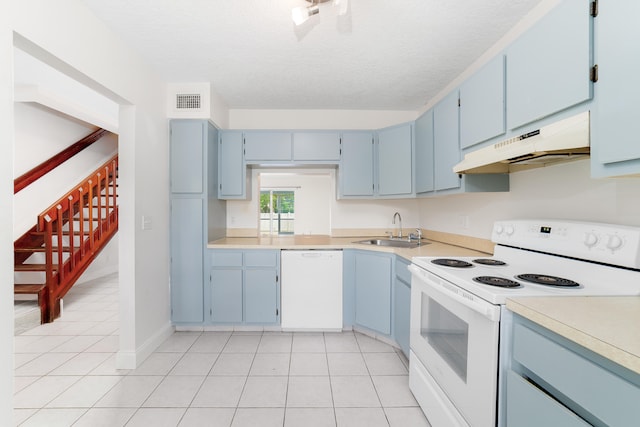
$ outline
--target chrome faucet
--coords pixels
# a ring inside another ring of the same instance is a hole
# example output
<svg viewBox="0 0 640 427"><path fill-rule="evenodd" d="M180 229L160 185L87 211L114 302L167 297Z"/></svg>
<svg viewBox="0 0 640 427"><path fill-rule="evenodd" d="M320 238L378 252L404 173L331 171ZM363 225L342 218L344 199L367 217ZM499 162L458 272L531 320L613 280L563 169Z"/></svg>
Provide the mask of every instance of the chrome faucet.
<svg viewBox="0 0 640 427"><path fill-rule="evenodd" d="M398 225L399 231L397 237L400 238L404 237L403 236L402 233L402 221L401 216L398 211L394 213L393 222L391 223L396 224L396 217L398 218L399 222L399 227Z"/></svg>

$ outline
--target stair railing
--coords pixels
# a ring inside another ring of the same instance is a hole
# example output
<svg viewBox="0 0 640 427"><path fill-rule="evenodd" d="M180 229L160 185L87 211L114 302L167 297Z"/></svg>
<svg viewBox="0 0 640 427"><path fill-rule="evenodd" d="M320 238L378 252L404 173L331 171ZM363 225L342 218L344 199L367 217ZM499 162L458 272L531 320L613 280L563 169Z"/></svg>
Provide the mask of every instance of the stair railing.
<svg viewBox="0 0 640 427"><path fill-rule="evenodd" d="M48 322L53 321L60 313L60 300L85 270L93 259L117 231L118 227L117 183L118 163L118 155L116 155L38 216L38 230L44 233L45 259L45 278L48 291ZM65 250L65 237L69 241Z"/></svg>

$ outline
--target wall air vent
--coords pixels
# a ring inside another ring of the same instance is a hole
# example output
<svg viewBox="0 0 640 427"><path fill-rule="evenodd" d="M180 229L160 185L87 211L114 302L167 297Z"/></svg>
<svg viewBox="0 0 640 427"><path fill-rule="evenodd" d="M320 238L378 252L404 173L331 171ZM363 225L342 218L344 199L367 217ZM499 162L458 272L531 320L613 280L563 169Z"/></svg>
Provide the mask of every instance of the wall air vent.
<svg viewBox="0 0 640 427"><path fill-rule="evenodd" d="M175 106L176 110L199 110L201 107L201 94L176 94L176 102Z"/></svg>
<svg viewBox="0 0 640 427"><path fill-rule="evenodd" d="M209 119L211 114L210 95L210 87L209 83L169 83L167 87L167 93L166 102L167 114L169 118L202 119Z"/></svg>

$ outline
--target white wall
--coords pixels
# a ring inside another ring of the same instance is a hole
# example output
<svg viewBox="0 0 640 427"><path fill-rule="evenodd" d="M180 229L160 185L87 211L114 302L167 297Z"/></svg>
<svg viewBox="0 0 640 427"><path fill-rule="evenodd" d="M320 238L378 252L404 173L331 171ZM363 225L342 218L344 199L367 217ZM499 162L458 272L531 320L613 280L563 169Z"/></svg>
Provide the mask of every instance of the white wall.
<svg viewBox="0 0 640 427"><path fill-rule="evenodd" d="M118 104L66 75L47 64L15 47L14 52L14 60L16 99L31 101L36 100L94 125L117 133L118 109Z"/></svg>
<svg viewBox="0 0 640 427"><path fill-rule="evenodd" d="M108 244L104 247L100 253L78 279L76 283L83 283L106 276L111 274L118 273L119 238L119 234L117 232L112 238Z"/></svg>
<svg viewBox="0 0 640 427"><path fill-rule="evenodd" d="M0 289L0 360L4 361L0 365L0 419L9 424L13 418L13 383L14 349L13 341L14 325L13 292L9 284L13 282L13 241L12 237L13 219L13 125L13 87L13 49L11 25L12 19L11 6L7 7L3 3L3 10L0 14L0 124L0 134L0 147L1 151L0 160L0 283L4 284Z"/></svg>
<svg viewBox="0 0 640 427"><path fill-rule="evenodd" d="M384 111L362 110L265 110L233 109L229 112L229 129L342 129L346 130L359 129L377 129L413 120L417 117L417 111Z"/></svg>
<svg viewBox="0 0 640 427"><path fill-rule="evenodd" d="M396 211L401 215L402 222L403 235L407 235L408 232L413 232L419 225L419 218L418 201L414 199L399 199L387 200L380 199L376 200L334 200L332 204L332 229L383 229L383 231L389 231L396 235L399 229L400 223L393 224L393 218Z"/></svg>
<svg viewBox="0 0 640 427"><path fill-rule="evenodd" d="M26 103L15 103L14 108L15 125L14 179L58 153L96 129L91 126L34 104ZM79 182L88 176L118 151L117 135L109 134L16 194L14 198L14 217L13 238L17 239L34 225L39 214L72 188L74 184Z"/></svg>
<svg viewBox="0 0 640 427"><path fill-rule="evenodd" d="M515 173L510 174L511 191L507 193L486 193L464 194L421 200L419 204L420 214L420 223L423 228L490 239L493 221L504 219L533 218L554 218L613 223L627 225L640 226L640 178L596 179L590 178L590 165L588 159ZM464 216L468 217L468 229L462 226Z"/></svg>
<svg viewBox="0 0 640 427"><path fill-rule="evenodd" d="M330 175L330 182L322 181L322 185L328 185L330 191L324 191L323 195L313 196L311 203L305 203L304 197L301 202L308 206L301 209L296 204L296 234L304 234L307 230L313 234L331 234L331 230L342 229L378 229L392 232L397 234L399 224L392 224L394 213L399 212L402 218L402 224L405 231L412 231L419 226L419 201L414 199L374 200L336 200L335 169L326 170ZM304 174L311 170L301 169L287 169L285 170L252 168L252 179L251 200L227 200L227 227L231 229L256 229L258 222L259 198L260 187L258 175L261 171L276 172L301 173L299 178L292 177L283 179L282 185L311 185L311 181L305 181ZM315 221L324 223L325 220L316 217L321 208L324 213L327 206L329 210L330 222L330 229L319 228ZM272 180L266 180L267 185L278 183ZM322 207L314 208L316 203L320 203Z"/></svg>
<svg viewBox="0 0 640 427"><path fill-rule="evenodd" d="M14 31L14 45L59 70L119 104L120 206L119 272L121 301L119 367L133 367L171 332L169 300L169 273L168 129L165 109L166 85L136 53L94 16L80 0L15 0L10 2L13 12L8 21L9 35ZM143 231L139 227L141 215L150 215L153 219L152 229ZM13 64L12 54L3 50L0 64ZM13 123L11 106L0 119L4 123ZM12 300L7 287L0 300ZM2 222L3 228L12 222Z"/></svg>

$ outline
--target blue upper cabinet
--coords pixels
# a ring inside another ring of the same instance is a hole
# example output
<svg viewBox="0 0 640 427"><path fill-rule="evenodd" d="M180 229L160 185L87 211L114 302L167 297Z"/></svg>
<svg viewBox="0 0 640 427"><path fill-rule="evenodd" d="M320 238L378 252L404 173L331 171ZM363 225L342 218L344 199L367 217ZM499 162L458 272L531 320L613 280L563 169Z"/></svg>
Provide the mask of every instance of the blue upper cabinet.
<svg viewBox="0 0 640 427"><path fill-rule="evenodd" d="M459 136L459 109L458 105L459 99L459 94L456 89L448 95L434 107L433 115L434 137L434 187L436 191L460 188L461 183L461 179L457 174L453 172L453 166L458 163L460 159Z"/></svg>
<svg viewBox="0 0 640 427"><path fill-rule="evenodd" d="M507 129L514 129L588 100L592 98L592 85L590 78L592 63L591 31L593 22L590 13L590 0L564 0L526 32L507 49Z"/></svg>
<svg viewBox="0 0 640 427"><path fill-rule="evenodd" d="M374 140L372 132L347 132L342 135L342 156L340 166L338 171L339 177L339 193L341 197L373 197L374 191Z"/></svg>
<svg viewBox="0 0 640 427"><path fill-rule="evenodd" d="M246 198L246 166L243 157L243 133L240 131L222 131L219 136L219 170L218 199L242 199Z"/></svg>
<svg viewBox="0 0 640 427"><path fill-rule="evenodd" d="M413 187L413 157L413 123L406 123L404 124L383 129L377 132L378 140L378 196L385 197L394 197L411 196L414 194Z"/></svg>
<svg viewBox="0 0 640 427"><path fill-rule="evenodd" d="M291 161L292 157L292 136L291 132L270 131L248 131L244 133L245 145L245 161L250 162L273 161Z"/></svg>
<svg viewBox="0 0 640 427"><path fill-rule="evenodd" d="M170 157L170 167L171 193L203 193L204 148L203 141L206 123L199 121L186 121L172 121L170 126L171 132Z"/></svg>
<svg viewBox="0 0 640 427"><path fill-rule="evenodd" d="M595 107L591 118L592 128L592 145L591 149L592 175L597 177L636 174L640 173L640 119L640 108L636 102L640 97L640 86L638 82L638 70L640 66L640 32L637 21L640 11L640 1L612 1L600 2L598 15L596 19L596 49L599 77L595 87Z"/></svg>
<svg viewBox="0 0 640 427"><path fill-rule="evenodd" d="M418 118L415 122L415 156L416 194L432 192L434 189L434 136L433 110L429 110Z"/></svg>
<svg viewBox="0 0 640 427"><path fill-rule="evenodd" d="M293 132L293 162L319 162L338 163L340 159L340 134L337 132Z"/></svg>
<svg viewBox="0 0 640 427"><path fill-rule="evenodd" d="M462 84L460 88L460 148L464 149L505 133L505 55L499 55L488 63L480 70Z"/></svg>

